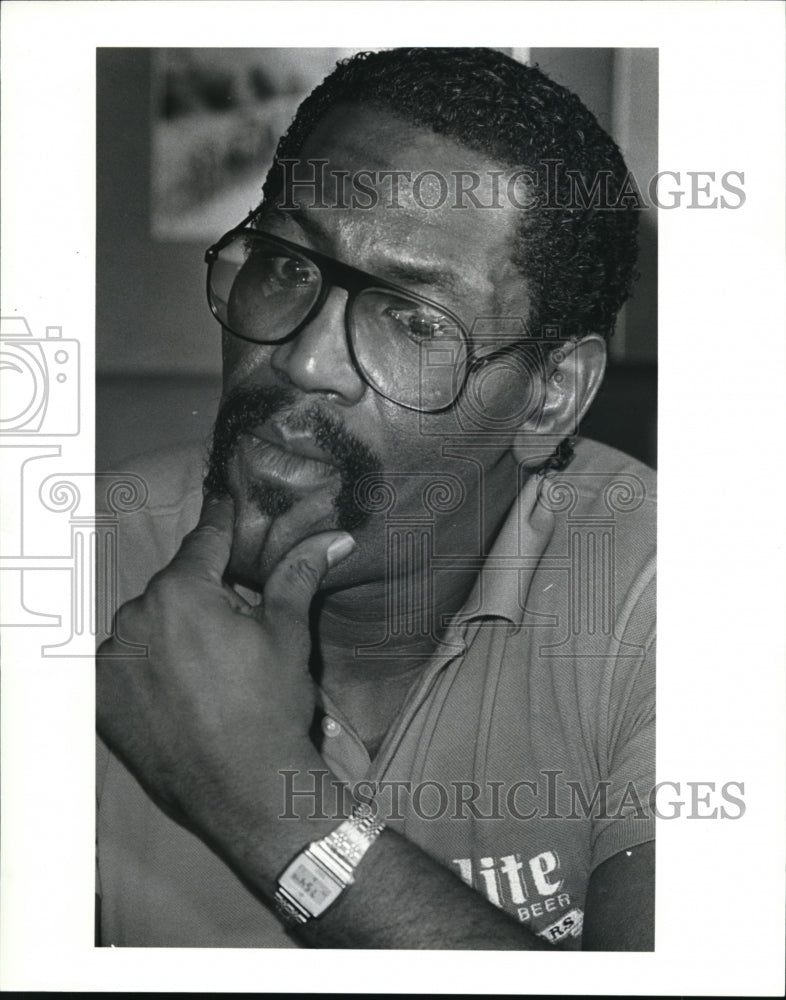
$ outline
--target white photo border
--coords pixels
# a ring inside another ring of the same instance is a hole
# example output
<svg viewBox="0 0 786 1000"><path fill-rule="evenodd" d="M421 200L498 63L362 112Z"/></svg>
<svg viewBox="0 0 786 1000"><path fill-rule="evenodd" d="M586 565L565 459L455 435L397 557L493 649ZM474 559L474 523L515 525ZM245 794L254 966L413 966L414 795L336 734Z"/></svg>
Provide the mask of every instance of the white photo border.
<svg viewBox="0 0 786 1000"><path fill-rule="evenodd" d="M660 304L658 778L676 781L744 781L746 812L740 820L659 822L655 954L410 953L402 961L386 952L323 952L318 963L294 963L288 951L93 948L93 673L89 657L41 657L42 628L8 628L3 633L2 764L2 989L32 990L476 993L779 995L783 992L784 905L783 432L784 312L784 99L783 6L769 3L520 3L18 2L4 3L2 45L3 316L24 316L38 341L50 326L80 344L80 433L46 438L64 475L90 475L94 455L95 49L104 46L245 46L257 36L263 45L377 48L409 44L659 48L660 54L660 169L745 173L745 205L732 211L662 211L659 221ZM3 476L3 551L14 552L22 483ZM35 582L36 598L62 608L66 564ZM44 527L41 544L68 555L69 537ZM3 470L19 468L20 451L2 448ZM10 572L1 581L6 604L13 596Z"/></svg>

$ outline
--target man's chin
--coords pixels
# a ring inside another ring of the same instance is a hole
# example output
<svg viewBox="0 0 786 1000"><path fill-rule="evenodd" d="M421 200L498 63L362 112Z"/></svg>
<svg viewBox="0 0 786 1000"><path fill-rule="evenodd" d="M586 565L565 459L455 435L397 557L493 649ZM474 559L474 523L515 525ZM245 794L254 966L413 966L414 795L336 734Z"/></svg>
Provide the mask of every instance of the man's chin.
<svg viewBox="0 0 786 1000"><path fill-rule="evenodd" d="M282 486L268 484L261 482L250 483L246 491L249 502L262 514L273 518L281 516L290 510L296 504L297 496L292 491Z"/></svg>
<svg viewBox="0 0 786 1000"><path fill-rule="evenodd" d="M235 518L232 550L227 574L231 581L257 591L261 590L278 562L301 541L322 531L334 530L338 526L333 491L323 490L301 495L277 486L256 482L241 490L232 490L235 502Z"/></svg>

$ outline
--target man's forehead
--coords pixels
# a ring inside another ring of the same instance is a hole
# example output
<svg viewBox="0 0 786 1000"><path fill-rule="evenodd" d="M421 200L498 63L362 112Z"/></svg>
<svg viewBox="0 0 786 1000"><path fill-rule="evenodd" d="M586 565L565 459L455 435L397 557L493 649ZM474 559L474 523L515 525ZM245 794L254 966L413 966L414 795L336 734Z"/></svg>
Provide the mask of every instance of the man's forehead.
<svg viewBox="0 0 786 1000"><path fill-rule="evenodd" d="M422 248L432 242L480 239L487 250L493 245L512 251L512 237L522 218L507 196L507 181L516 171L450 138L405 120L384 109L365 105L337 105L315 125L296 156L288 160L284 169L284 187L275 204L313 217L313 223L333 230L359 225L371 235L377 227L400 240L416 242Z"/></svg>

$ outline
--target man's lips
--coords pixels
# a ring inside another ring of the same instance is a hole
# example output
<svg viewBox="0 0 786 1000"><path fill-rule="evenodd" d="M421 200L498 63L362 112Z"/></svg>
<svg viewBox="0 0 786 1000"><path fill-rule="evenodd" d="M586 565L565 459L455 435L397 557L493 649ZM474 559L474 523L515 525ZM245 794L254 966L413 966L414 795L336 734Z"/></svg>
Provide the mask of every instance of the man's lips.
<svg viewBox="0 0 786 1000"><path fill-rule="evenodd" d="M308 432L294 431L270 421L241 434L239 452L252 478L265 480L272 484L295 489L314 489L337 477L340 471L329 453L319 447Z"/></svg>
<svg viewBox="0 0 786 1000"><path fill-rule="evenodd" d="M328 465L335 466L335 462L330 453L317 445L312 434L307 431L294 430L273 420L269 420L261 426L254 428L251 433L261 440L270 442L288 453L305 458L309 458Z"/></svg>

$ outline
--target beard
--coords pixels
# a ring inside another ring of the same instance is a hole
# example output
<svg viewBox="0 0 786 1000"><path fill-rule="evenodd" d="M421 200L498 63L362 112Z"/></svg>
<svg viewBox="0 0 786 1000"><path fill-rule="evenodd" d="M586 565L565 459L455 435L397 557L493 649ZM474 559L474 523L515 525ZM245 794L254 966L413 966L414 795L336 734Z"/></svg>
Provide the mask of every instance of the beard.
<svg viewBox="0 0 786 1000"><path fill-rule="evenodd" d="M316 444L330 456L340 472L340 487L333 502L338 529L351 532L366 521L369 515L356 501L355 486L362 477L379 471L382 467L381 461L372 450L348 432L340 421L322 411L318 404L312 403L300 411L293 411L282 423L292 429L311 433ZM214 426L203 492L221 495L229 495L229 468L240 437L271 418L292 408L295 401L295 393L285 388L276 386L237 389L222 403ZM292 508L299 498L297 492L286 487L252 482L247 485L247 500L263 515L278 517Z"/></svg>

